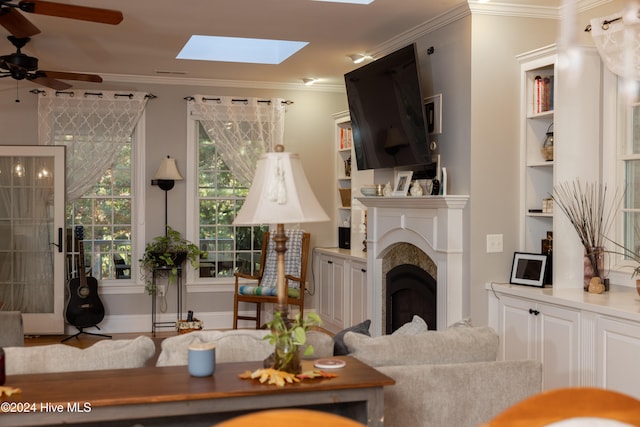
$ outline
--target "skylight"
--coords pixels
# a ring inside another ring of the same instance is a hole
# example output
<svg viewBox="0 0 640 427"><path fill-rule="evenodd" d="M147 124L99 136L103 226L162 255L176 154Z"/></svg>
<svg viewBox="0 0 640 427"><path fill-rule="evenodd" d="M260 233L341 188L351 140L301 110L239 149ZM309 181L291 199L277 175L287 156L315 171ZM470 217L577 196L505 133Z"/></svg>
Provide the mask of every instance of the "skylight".
<svg viewBox="0 0 640 427"><path fill-rule="evenodd" d="M373 2L375 0L312 0L315 1L332 2L341 3L360 4L369 4Z"/></svg>
<svg viewBox="0 0 640 427"><path fill-rule="evenodd" d="M308 42L261 39L192 35L176 58L181 59L213 61L268 64L279 64L304 47Z"/></svg>

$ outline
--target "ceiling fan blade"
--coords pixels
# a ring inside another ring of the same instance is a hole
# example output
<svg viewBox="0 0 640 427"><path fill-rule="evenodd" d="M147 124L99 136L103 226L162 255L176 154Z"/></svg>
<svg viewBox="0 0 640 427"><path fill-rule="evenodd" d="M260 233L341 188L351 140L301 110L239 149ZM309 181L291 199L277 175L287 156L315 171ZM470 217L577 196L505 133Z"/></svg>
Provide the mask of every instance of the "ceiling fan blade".
<svg viewBox="0 0 640 427"><path fill-rule="evenodd" d="M19 4L20 9L27 12L46 15L101 23L115 25L119 24L123 20L123 16L122 12L115 10L64 4L54 2L34 0L21 0Z"/></svg>
<svg viewBox="0 0 640 427"><path fill-rule="evenodd" d="M45 77L53 79L71 80L91 82L100 83L103 81L101 77L97 75L77 73L66 72L50 71L40 70L37 72L41 74Z"/></svg>
<svg viewBox="0 0 640 427"><path fill-rule="evenodd" d="M72 85L55 79L47 76L36 75L32 77L28 77L28 80L40 85L48 87L52 89L59 90L64 90L68 89L72 87Z"/></svg>
<svg viewBox="0 0 640 427"><path fill-rule="evenodd" d="M17 10L17 9L9 7L2 7L0 10L0 24L4 27L14 36L18 38L27 38L42 32Z"/></svg>

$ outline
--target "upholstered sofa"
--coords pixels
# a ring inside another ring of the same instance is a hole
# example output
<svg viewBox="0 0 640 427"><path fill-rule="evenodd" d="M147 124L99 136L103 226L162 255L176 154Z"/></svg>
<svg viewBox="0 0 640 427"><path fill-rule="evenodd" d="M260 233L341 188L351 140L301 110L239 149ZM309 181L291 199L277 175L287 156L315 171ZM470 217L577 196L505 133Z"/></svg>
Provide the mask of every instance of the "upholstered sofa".
<svg viewBox="0 0 640 427"><path fill-rule="evenodd" d="M251 361L264 361L273 351L273 345L263 338L271 332L267 330L259 330L239 329L223 331L212 330L198 331L167 338L162 341L160 354L157 361L156 366L172 366L187 365L188 350L189 344L206 342L216 344L216 362L221 363ZM314 349L313 358L328 357L332 356L334 344L331 335L318 331L308 331L307 336L307 345L312 345Z"/></svg>
<svg viewBox="0 0 640 427"><path fill-rule="evenodd" d="M0 311L0 347L23 346L24 342L23 325L23 320L21 312L17 311Z"/></svg>
<svg viewBox="0 0 640 427"><path fill-rule="evenodd" d="M78 348L63 344L54 344L38 346L18 347L4 347L5 357L5 367L7 375L59 372L134 368L143 367L155 354L155 345L152 339L146 336L140 336L134 339L102 340L86 348Z"/></svg>
<svg viewBox="0 0 640 427"><path fill-rule="evenodd" d="M344 340L350 354L395 379L396 385L385 388L385 427L474 427L489 420L512 404L541 391L542 367L540 362L530 360L514 361L496 361L498 346L498 336L490 327L467 327L461 326L439 331L433 331L372 337L352 332L345 333Z"/></svg>

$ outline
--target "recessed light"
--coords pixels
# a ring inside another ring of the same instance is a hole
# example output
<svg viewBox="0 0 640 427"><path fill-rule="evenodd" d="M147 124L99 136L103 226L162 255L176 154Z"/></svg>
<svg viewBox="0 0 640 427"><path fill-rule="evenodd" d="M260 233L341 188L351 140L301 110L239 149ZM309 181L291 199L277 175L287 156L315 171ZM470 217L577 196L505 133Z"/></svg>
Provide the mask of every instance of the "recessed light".
<svg viewBox="0 0 640 427"><path fill-rule="evenodd" d="M350 55L349 56L355 65L363 62L366 58L366 56L361 54L354 54Z"/></svg>
<svg viewBox="0 0 640 427"><path fill-rule="evenodd" d="M302 80L305 85L311 85L315 83L316 81L316 79L314 78L303 78Z"/></svg>
<svg viewBox="0 0 640 427"><path fill-rule="evenodd" d="M176 58L181 59L229 62L271 64L279 64L307 45L309 42L264 39L244 38L212 36L192 35Z"/></svg>

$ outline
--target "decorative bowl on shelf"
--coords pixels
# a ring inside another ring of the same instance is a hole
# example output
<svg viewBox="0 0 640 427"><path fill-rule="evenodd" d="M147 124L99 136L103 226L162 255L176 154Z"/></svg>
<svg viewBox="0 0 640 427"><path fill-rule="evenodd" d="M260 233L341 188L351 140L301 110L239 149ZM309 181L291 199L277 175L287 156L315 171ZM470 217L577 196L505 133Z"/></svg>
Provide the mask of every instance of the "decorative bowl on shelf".
<svg viewBox="0 0 640 427"><path fill-rule="evenodd" d="M375 185L368 185L360 188L360 191L363 196L376 196L377 194L377 186Z"/></svg>

